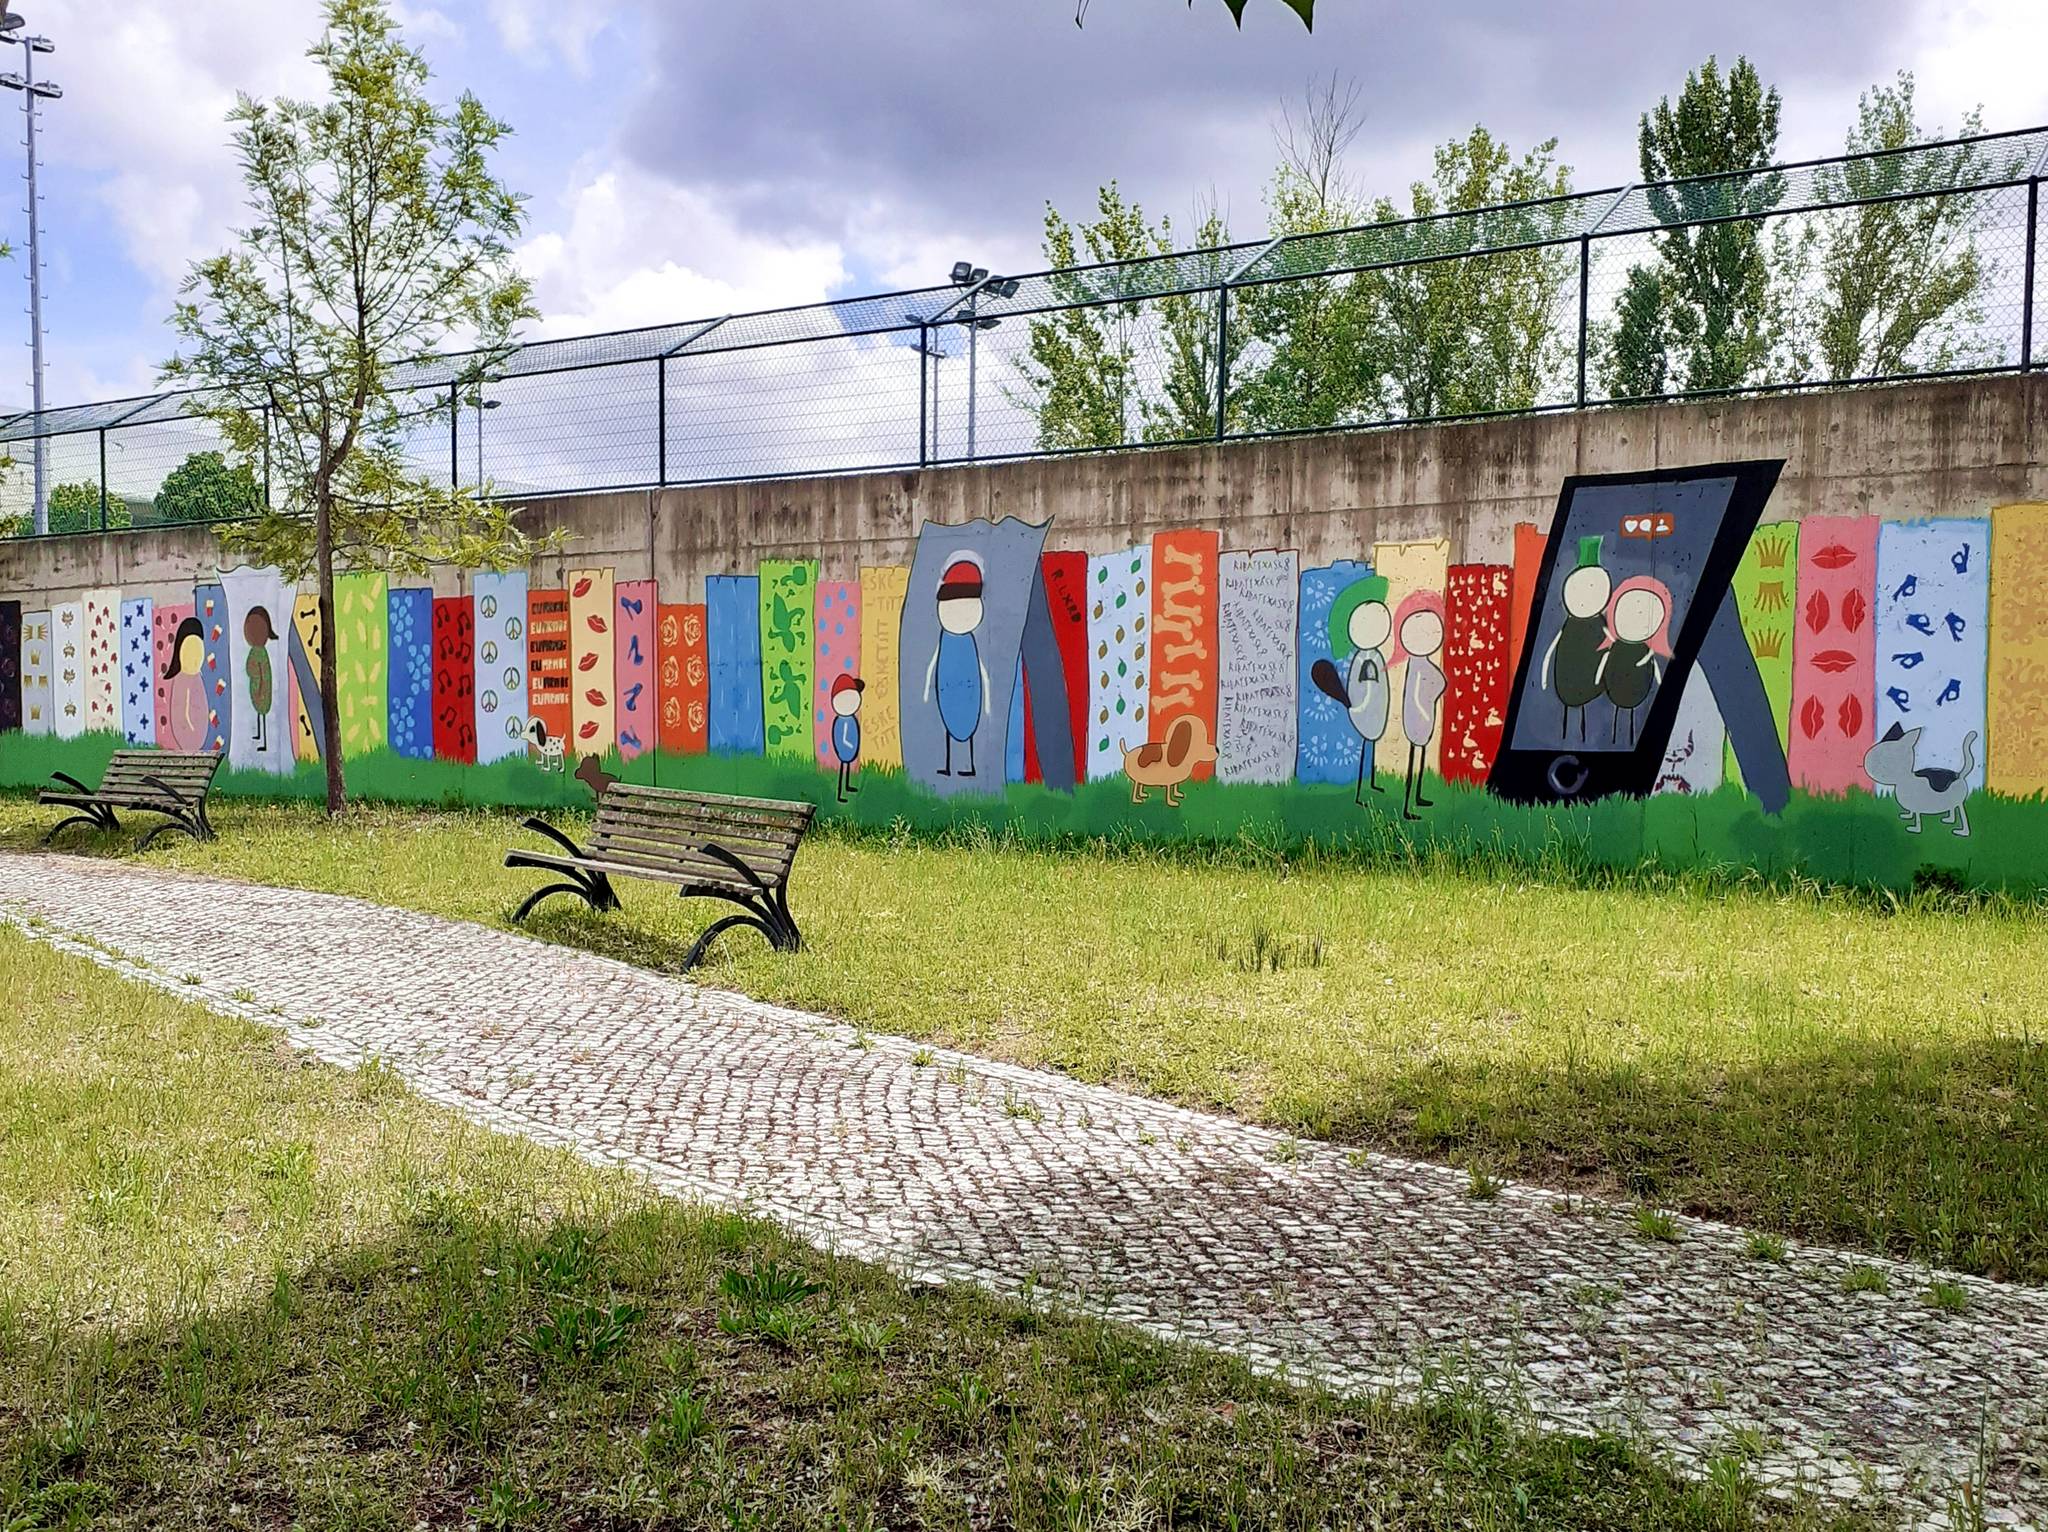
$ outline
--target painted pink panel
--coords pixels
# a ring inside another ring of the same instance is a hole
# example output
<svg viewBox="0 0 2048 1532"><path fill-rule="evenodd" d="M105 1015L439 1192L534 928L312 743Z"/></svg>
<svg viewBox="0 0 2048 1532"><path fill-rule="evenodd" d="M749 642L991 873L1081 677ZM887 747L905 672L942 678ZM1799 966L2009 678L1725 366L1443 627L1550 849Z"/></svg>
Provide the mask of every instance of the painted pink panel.
<svg viewBox="0 0 2048 1532"><path fill-rule="evenodd" d="M1794 633L1789 758L1792 783L1805 791L1839 795L1851 789L1871 790L1862 762L1874 738L1875 633L1874 604L1879 517L1809 517L1801 523Z"/></svg>
<svg viewBox="0 0 2048 1532"><path fill-rule="evenodd" d="M617 608L615 663L617 744L622 760L631 760L658 745L660 718L656 630L657 615L657 585L652 581L619 582L614 589Z"/></svg>
<svg viewBox="0 0 2048 1532"><path fill-rule="evenodd" d="M859 675L861 627L860 588L857 582L820 580L815 591L814 622L816 653L813 674L814 700L814 745L820 765L836 771L838 762L831 743L832 712L830 704L830 687L840 674Z"/></svg>

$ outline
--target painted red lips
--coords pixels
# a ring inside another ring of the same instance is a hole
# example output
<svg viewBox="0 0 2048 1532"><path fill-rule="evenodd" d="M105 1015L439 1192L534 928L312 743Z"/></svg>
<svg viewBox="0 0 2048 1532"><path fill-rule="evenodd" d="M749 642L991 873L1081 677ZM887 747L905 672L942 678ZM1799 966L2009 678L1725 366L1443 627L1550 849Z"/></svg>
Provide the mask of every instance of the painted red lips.
<svg viewBox="0 0 2048 1532"><path fill-rule="evenodd" d="M1819 568L1830 570L1844 568L1855 562L1859 555L1856 549L1840 543L1832 543L1821 548L1814 553L1812 562Z"/></svg>
<svg viewBox="0 0 2048 1532"><path fill-rule="evenodd" d="M1810 662L1815 669L1827 674L1839 674L1854 668L1857 657L1849 651L1837 648L1823 651L1812 656Z"/></svg>

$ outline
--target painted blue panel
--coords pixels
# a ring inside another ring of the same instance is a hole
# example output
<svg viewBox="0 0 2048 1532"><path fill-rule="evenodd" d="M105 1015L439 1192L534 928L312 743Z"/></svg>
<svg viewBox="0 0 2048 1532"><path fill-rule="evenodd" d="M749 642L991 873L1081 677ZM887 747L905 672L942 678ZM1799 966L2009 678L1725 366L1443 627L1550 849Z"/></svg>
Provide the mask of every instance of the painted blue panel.
<svg viewBox="0 0 2048 1532"><path fill-rule="evenodd" d="M228 616L225 588L219 584L195 585L195 612L202 624L204 696L207 709L207 723L202 749L210 753L225 753L232 728L233 700L229 679L232 674L227 634Z"/></svg>
<svg viewBox="0 0 2048 1532"><path fill-rule="evenodd" d="M522 572L498 574L483 572L473 575L476 732L479 764L525 755L528 656L526 630L529 590L528 576Z"/></svg>
<svg viewBox="0 0 2048 1532"><path fill-rule="evenodd" d="M153 599L145 598L123 601L120 613L119 655L119 694L123 735L129 745L147 746L156 744L153 666Z"/></svg>
<svg viewBox="0 0 2048 1532"><path fill-rule="evenodd" d="M710 685L707 742L711 752L761 754L765 748L760 636L759 583L756 576L713 576L706 579L707 631L710 671Z"/></svg>
<svg viewBox="0 0 2048 1532"><path fill-rule="evenodd" d="M1329 614L1337 595L1353 581L1373 572L1368 562L1347 560L1326 566L1301 571L1297 635L1298 736L1295 775L1301 783L1354 783L1358 772L1359 739L1343 709L1314 685L1310 671L1317 660L1334 659L1328 634Z"/></svg>
<svg viewBox="0 0 2048 1532"><path fill-rule="evenodd" d="M1968 751L1974 763L1969 780L1980 789L1985 782L1990 522L1981 518L1884 523L1879 532L1876 599L1875 734L1880 737L1895 723L1922 730L1914 757L1917 768L1957 769L1962 764L1967 736L1975 734Z"/></svg>
<svg viewBox="0 0 2048 1532"><path fill-rule="evenodd" d="M414 588L391 588L388 595L387 697L389 746L395 754L414 759L433 758L432 690L433 686L432 590Z"/></svg>
<svg viewBox="0 0 2048 1532"><path fill-rule="evenodd" d="M1005 769L1006 781L1022 783L1026 776L1025 721L1025 695L1022 658L1020 653L1015 681L1012 690L1009 722L1007 732Z"/></svg>

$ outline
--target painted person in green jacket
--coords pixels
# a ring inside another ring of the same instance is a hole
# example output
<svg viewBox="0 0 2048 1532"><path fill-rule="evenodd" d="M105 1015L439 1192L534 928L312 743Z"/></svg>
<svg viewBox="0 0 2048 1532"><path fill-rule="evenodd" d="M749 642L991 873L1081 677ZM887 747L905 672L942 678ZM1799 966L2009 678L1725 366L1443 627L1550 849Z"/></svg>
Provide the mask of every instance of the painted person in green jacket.
<svg viewBox="0 0 2048 1532"><path fill-rule="evenodd" d="M253 736L258 752L268 752L267 725L274 698L274 674L268 645L278 638L265 605L257 604L249 609L244 620L244 639L249 649L244 664L253 719Z"/></svg>

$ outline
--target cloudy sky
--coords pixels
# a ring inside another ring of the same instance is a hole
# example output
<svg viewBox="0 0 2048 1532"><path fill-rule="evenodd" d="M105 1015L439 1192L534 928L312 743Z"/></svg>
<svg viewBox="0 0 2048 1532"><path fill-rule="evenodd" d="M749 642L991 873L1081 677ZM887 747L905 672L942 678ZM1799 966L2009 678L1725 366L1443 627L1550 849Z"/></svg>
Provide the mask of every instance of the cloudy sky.
<svg viewBox="0 0 2048 1532"><path fill-rule="evenodd" d="M470 87L516 128L503 170L532 200L523 261L537 282L545 335L658 322L932 282L962 255L1002 270L1036 266L1044 202L1084 211L1098 182L1114 176L1152 212L1185 217L1198 195L1217 198L1241 238L1258 232L1279 104L1332 69L1356 82L1367 115L1353 164L1370 189L1397 191L1426 167L1430 146L1481 121L1518 147L1554 134L1581 187L1617 184L1633 174L1635 118L1708 53L1747 53L1785 94L1783 149L1799 157L1837 150L1860 89L1905 67L1918 75L1925 124L1951 126L1980 102L1991 129L2048 123L2048 7L2035 0L1723 0L1708 6L1652 0L1325 1L1312 38L1276 0L1253 0L1240 34L1218 0L1094 0L1081 30L1071 0L406 0L397 7L447 93ZM149 390L172 341L162 321L187 264L230 241L240 201L222 120L237 89L262 95L309 92L317 0L15 0L59 51L37 62L66 92L44 115L47 302L52 403ZM0 367L0 402L27 398L26 317L14 361ZM26 303L24 256L0 271Z"/></svg>

